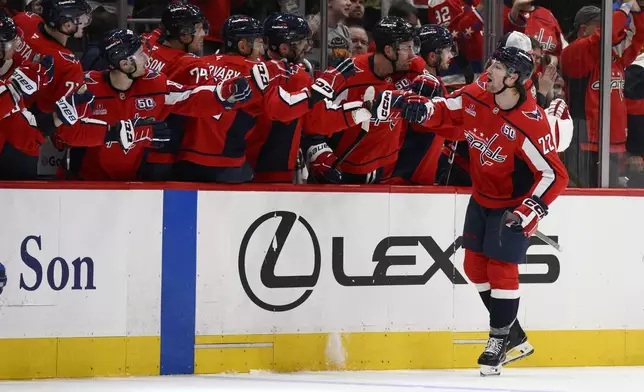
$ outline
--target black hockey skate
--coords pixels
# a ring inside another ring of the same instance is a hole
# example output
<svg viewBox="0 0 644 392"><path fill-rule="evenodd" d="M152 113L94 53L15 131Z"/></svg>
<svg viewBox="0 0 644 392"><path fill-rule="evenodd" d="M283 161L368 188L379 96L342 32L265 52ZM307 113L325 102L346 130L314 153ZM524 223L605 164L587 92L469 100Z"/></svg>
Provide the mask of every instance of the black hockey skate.
<svg viewBox="0 0 644 392"><path fill-rule="evenodd" d="M528 341L527 336L517 320L511 326L508 339L509 341L506 352L506 357L502 365L504 366L526 357L534 353L534 348Z"/></svg>
<svg viewBox="0 0 644 392"><path fill-rule="evenodd" d="M493 336L491 335L488 340L485 350L480 356L477 363L480 365L480 376L500 375L501 369L506 358L506 352L509 340L508 336Z"/></svg>

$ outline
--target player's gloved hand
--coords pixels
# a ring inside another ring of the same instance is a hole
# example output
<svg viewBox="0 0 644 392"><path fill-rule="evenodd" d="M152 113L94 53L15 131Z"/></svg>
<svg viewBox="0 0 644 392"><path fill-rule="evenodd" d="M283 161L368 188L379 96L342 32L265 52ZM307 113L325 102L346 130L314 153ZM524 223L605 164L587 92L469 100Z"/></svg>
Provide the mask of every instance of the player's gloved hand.
<svg viewBox="0 0 644 392"><path fill-rule="evenodd" d="M422 123L431 118L434 112L434 105L427 97L416 95L409 95L404 98L402 110L402 117L411 123Z"/></svg>
<svg viewBox="0 0 644 392"><path fill-rule="evenodd" d="M269 87L274 86L285 86L291 75L297 72L297 67L289 64L287 60L284 59L279 61L273 60L256 64L251 68L251 77L259 89L263 92Z"/></svg>
<svg viewBox="0 0 644 392"><path fill-rule="evenodd" d="M316 183L338 184L342 183L342 172L336 168L331 167L337 160L337 158L333 152L325 142L311 146L307 151L307 163L309 161L310 175Z"/></svg>
<svg viewBox="0 0 644 392"><path fill-rule="evenodd" d="M252 90L248 80L246 77L238 77L225 80L218 84L216 90L216 97L226 109L232 109L239 103L244 103L251 99L252 95Z"/></svg>
<svg viewBox="0 0 644 392"><path fill-rule="evenodd" d="M347 78L356 74L356 68L352 58L347 58L335 67L329 67L321 76L316 79L311 87L311 104L315 104L323 99L333 100L337 91L345 84Z"/></svg>
<svg viewBox="0 0 644 392"><path fill-rule="evenodd" d="M6 271L4 266L1 262L0 265L0 294L2 293L3 289L6 285L7 281Z"/></svg>
<svg viewBox="0 0 644 392"><path fill-rule="evenodd" d="M23 95L28 96L32 95L43 87L48 85L53 79L54 75L54 64L52 56L44 56L38 63L27 63L15 69L9 79L13 85L17 87L21 91Z"/></svg>
<svg viewBox="0 0 644 392"><path fill-rule="evenodd" d="M510 220L506 221L506 226L518 231L523 231L524 235L527 237L534 235L537 230L538 222L547 215L548 208L542 200L534 195L529 198L526 198L521 205L516 208L513 212L513 214L520 218L520 223Z"/></svg>
<svg viewBox="0 0 644 392"><path fill-rule="evenodd" d="M384 121L396 116L399 115L402 110L405 97L414 93L395 90L386 90L378 93L372 105L372 118L377 120Z"/></svg>
<svg viewBox="0 0 644 392"><path fill-rule="evenodd" d="M94 94L88 90L86 85L84 84L70 96L60 98L54 105L54 110L59 120L66 125L73 125L81 118L85 116L87 106L83 107L83 105L88 105L92 103L94 99ZM83 109L79 115L79 108Z"/></svg>
<svg viewBox="0 0 644 392"><path fill-rule="evenodd" d="M414 94L426 97L430 99L437 97L441 97L443 94L442 87L441 83L439 79L433 75L429 74L423 74L416 77L412 82L410 91L411 90Z"/></svg>
<svg viewBox="0 0 644 392"><path fill-rule="evenodd" d="M570 146L574 131L574 125L566 102L562 99L555 99L546 110L547 118L550 125L551 133L553 137L557 152L561 152L566 150Z"/></svg>
<svg viewBox="0 0 644 392"><path fill-rule="evenodd" d="M166 123L161 121L156 121L151 118L134 118L136 119L123 120L119 121L115 126L111 126L107 132L104 141L108 143L118 142L124 151L128 151L135 146L136 142L146 141L150 141L152 147L162 147L164 143L169 141L171 132L168 128Z"/></svg>

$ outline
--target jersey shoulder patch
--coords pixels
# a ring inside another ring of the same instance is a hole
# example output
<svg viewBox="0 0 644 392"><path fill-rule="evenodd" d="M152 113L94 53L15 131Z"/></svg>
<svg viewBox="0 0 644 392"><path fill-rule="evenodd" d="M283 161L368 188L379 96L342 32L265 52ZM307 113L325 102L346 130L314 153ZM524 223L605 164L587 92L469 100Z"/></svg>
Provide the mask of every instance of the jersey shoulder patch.
<svg viewBox="0 0 644 392"><path fill-rule="evenodd" d="M68 53L61 51L59 51L59 55L64 59L69 62L74 63L80 63L72 53Z"/></svg>

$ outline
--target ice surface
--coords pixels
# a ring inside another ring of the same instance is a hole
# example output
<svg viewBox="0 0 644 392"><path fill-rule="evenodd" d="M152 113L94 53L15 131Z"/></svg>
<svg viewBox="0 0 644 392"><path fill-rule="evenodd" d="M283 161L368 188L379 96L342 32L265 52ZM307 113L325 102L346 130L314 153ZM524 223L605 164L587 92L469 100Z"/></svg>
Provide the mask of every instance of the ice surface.
<svg viewBox="0 0 644 392"><path fill-rule="evenodd" d="M0 391L15 392L29 391L50 392L54 391L77 392L93 392L114 391L121 392L170 391L303 391L421 391L444 392L565 392L571 391L590 392L611 392L644 391L644 367L605 367L601 368L571 368L505 369L500 377L481 378L476 370L414 371L284 373L255 372L241 374L146 377L96 379L62 380L6 381L0 383Z"/></svg>

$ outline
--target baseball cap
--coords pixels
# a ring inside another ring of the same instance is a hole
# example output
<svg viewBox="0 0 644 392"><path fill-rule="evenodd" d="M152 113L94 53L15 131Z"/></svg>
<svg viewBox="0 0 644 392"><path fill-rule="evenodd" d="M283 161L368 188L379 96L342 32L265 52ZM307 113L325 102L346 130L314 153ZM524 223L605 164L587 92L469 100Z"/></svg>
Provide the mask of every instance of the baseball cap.
<svg viewBox="0 0 644 392"><path fill-rule="evenodd" d="M532 51L532 43L529 37L523 33L517 31L513 31L513 32L505 34L500 40L496 48L507 47L514 47L522 50L529 53Z"/></svg>
<svg viewBox="0 0 644 392"><path fill-rule="evenodd" d="M595 6L583 6L576 14L574 20L574 26L577 28L583 24L587 24L593 21L601 21L601 9Z"/></svg>

